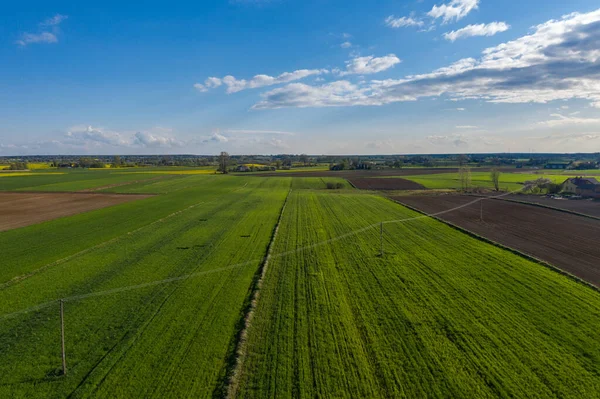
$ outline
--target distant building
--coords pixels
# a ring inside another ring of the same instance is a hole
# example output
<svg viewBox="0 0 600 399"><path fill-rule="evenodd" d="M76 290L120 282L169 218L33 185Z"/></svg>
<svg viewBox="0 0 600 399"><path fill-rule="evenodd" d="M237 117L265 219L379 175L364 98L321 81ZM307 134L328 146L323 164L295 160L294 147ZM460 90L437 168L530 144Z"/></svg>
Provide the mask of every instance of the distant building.
<svg viewBox="0 0 600 399"><path fill-rule="evenodd" d="M546 169L566 169L570 164L570 162L549 162L543 167Z"/></svg>
<svg viewBox="0 0 600 399"><path fill-rule="evenodd" d="M236 169L237 172L249 172L250 170L250 168L246 165L238 165Z"/></svg>
<svg viewBox="0 0 600 399"><path fill-rule="evenodd" d="M563 183L562 188L564 192L577 194L583 197L600 198L600 183L594 178L573 177L568 179Z"/></svg>

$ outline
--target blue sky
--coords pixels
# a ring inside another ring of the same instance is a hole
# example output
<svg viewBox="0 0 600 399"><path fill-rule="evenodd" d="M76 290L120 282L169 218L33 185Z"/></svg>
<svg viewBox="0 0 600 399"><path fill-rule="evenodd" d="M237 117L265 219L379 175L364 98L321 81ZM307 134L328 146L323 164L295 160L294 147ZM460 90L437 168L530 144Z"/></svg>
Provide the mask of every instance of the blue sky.
<svg viewBox="0 0 600 399"><path fill-rule="evenodd" d="M0 19L0 155L35 154L136 154L181 153L212 154L225 150L235 154L260 153L363 154L506 152L600 152L600 13L597 2L578 0L567 2L478 0L366 1L226 0L184 4L103 2L95 6L63 1L6 4Z"/></svg>

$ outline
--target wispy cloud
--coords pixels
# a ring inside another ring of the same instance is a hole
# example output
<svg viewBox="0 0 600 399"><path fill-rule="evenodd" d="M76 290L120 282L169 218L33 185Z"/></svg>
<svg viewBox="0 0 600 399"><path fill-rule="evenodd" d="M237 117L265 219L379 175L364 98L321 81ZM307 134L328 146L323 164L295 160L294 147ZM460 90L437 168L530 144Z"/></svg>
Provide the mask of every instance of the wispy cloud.
<svg viewBox="0 0 600 399"><path fill-rule="evenodd" d="M439 6L435 5L433 7L427 14L429 16L435 19L442 18L443 23L447 23L460 20L466 16L473 10L478 9L479 0L452 0L447 4L443 4Z"/></svg>
<svg viewBox="0 0 600 399"><path fill-rule="evenodd" d="M380 57L371 56L357 57L346 62L346 70L337 72L341 76L356 74L364 75L378 73L386 70L402 62L395 54L388 54L388 55Z"/></svg>
<svg viewBox="0 0 600 399"><path fill-rule="evenodd" d="M421 20L415 19L411 17L403 17L397 18L393 15L389 15L385 20L385 25L392 28L411 27L411 26L422 27L425 23Z"/></svg>
<svg viewBox="0 0 600 399"><path fill-rule="evenodd" d="M510 25L509 25L504 22L494 22L486 24L469 25L463 28L453 31L447 32L443 35L445 39L453 42L458 39L466 38L476 36L492 36L498 33L506 31L510 29Z"/></svg>
<svg viewBox="0 0 600 399"><path fill-rule="evenodd" d="M16 42L20 46L24 47L30 44L49 43L57 43L58 41L59 25L68 18L68 16L57 14L52 17L44 21L39 24L41 31L36 33L24 32Z"/></svg>
<svg viewBox="0 0 600 399"><path fill-rule="evenodd" d="M58 40L55 34L48 32L42 32L37 34L31 33L23 33L20 38L16 43L21 46L26 46L30 44L41 43L57 43Z"/></svg>
<svg viewBox="0 0 600 399"><path fill-rule="evenodd" d="M549 116L554 119L552 119L545 121L539 122L538 125L546 126L551 128L558 127L582 125L595 125L600 127L600 119L596 118L584 118L572 116L566 116L558 113L554 113ZM577 113L574 114L577 115Z"/></svg>
<svg viewBox="0 0 600 399"><path fill-rule="evenodd" d="M59 14L57 14L52 17L47 19L41 23L40 22L40 26L44 27L61 25L60 24L68 18L68 16Z"/></svg>
<svg viewBox="0 0 600 399"><path fill-rule="evenodd" d="M329 72L327 69L303 69L295 71L283 73L275 77L262 74L254 76L251 80L237 79L233 76L229 75L222 78L210 77L202 84L198 83L194 84L194 87L201 92L205 92L213 88L223 85L227 86L227 93L233 93L248 89L252 89L286 83L302 79L311 76L325 74Z"/></svg>

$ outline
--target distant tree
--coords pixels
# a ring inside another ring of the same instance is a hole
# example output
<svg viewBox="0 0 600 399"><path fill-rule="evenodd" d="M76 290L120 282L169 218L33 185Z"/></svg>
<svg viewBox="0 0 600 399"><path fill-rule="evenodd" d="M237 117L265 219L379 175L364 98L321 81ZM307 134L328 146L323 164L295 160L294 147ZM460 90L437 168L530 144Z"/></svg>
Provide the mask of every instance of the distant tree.
<svg viewBox="0 0 600 399"><path fill-rule="evenodd" d="M459 166L463 166L467 164L468 162L468 156L464 154L462 154L458 156L458 162Z"/></svg>
<svg viewBox="0 0 600 399"><path fill-rule="evenodd" d="M116 155L113 158L112 166L113 168L117 168L121 167L123 163L120 156Z"/></svg>
<svg viewBox="0 0 600 399"><path fill-rule="evenodd" d="M228 173L228 169L227 169L229 164L230 158L229 154L226 152L221 152L219 156L219 159L218 164L219 162L218 171L219 171L223 173Z"/></svg>
<svg viewBox="0 0 600 399"><path fill-rule="evenodd" d="M27 170L28 168L28 167L27 163L23 162L14 162L13 164L12 162L8 168L8 170Z"/></svg>
<svg viewBox="0 0 600 399"><path fill-rule="evenodd" d="M282 161L278 159L275 161L275 165L277 169L281 169L282 165Z"/></svg>
<svg viewBox="0 0 600 399"><path fill-rule="evenodd" d="M490 173L490 175L495 191L499 191L499 188L500 172L497 168L493 168Z"/></svg>
<svg viewBox="0 0 600 399"><path fill-rule="evenodd" d="M309 158L307 154L301 154L299 157L300 162L302 162L304 166L307 166L309 163Z"/></svg>

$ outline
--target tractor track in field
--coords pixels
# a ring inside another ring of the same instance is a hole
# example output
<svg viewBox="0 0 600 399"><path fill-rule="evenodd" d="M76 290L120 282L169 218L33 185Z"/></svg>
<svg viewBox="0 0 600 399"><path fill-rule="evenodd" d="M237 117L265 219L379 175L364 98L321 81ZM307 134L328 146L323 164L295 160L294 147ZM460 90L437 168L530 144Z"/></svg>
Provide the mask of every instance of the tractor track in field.
<svg viewBox="0 0 600 399"><path fill-rule="evenodd" d="M247 353L247 340L249 329L251 329L254 316L260 297L261 290L271 257L275 241L277 237L282 218L286 208L292 190L290 189L282 207L276 224L273 231L271 240L268 246L266 255L257 273L258 277L254 285L251 290L250 301L243 318L243 325L237 337L235 348L233 353L235 357L232 362L233 368L225 375L228 379L224 394L226 398L233 398L237 396L239 385L239 376L241 375Z"/></svg>
<svg viewBox="0 0 600 399"><path fill-rule="evenodd" d="M31 277L47 269L77 258L92 251L119 241L120 240L129 235L135 234L147 228L162 222L203 204L211 203L217 201L216 199L208 202L203 201L189 206L174 212L138 228L93 246L82 250L76 253L44 265L37 269L21 276L17 276L6 282L0 284L0 290L5 289ZM242 186L231 191L233 192L246 187L247 183Z"/></svg>
<svg viewBox="0 0 600 399"><path fill-rule="evenodd" d="M394 220L383 221L371 224L359 229L322 241L302 247L291 250L269 255L270 259L278 258L287 256L351 237L374 228L378 228L381 224L402 223L443 215L472 205L481 201L496 198L501 198L513 193L507 192L494 197L478 197L473 200L453 208L429 214L423 213L419 215L412 217ZM169 283L192 277L196 275L201 275L205 272L201 272L196 274L191 274L129 286L121 287L110 290L79 295L61 299L68 301L83 299L88 297L101 296L128 291L149 286ZM14 312L2 315L0 315L0 319L4 319L33 311L40 310L57 302L59 299L51 301ZM125 234L80 252L47 265L43 268L47 268L74 258L82 254L89 252L97 247L106 245L111 242L117 241L127 234ZM259 261L266 262L266 257L259 258L213 270L212 272L222 271L244 266ZM140 228L136 231L160 222L168 218L204 203L202 202L183 209ZM14 279L0 286L0 289L6 288L6 284L11 283ZM243 188L247 185L245 185L232 191L236 191ZM42 269L37 269L34 274L39 273ZM10 285L17 283L23 280L17 280ZM33 274L29 273L25 278L29 277Z"/></svg>

